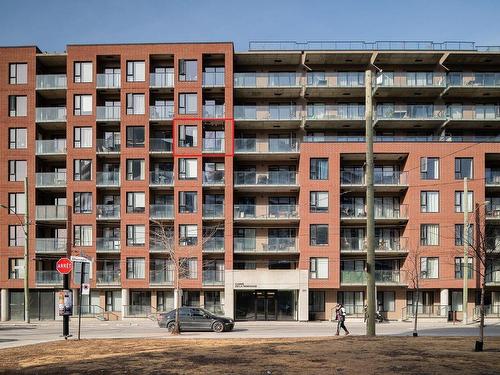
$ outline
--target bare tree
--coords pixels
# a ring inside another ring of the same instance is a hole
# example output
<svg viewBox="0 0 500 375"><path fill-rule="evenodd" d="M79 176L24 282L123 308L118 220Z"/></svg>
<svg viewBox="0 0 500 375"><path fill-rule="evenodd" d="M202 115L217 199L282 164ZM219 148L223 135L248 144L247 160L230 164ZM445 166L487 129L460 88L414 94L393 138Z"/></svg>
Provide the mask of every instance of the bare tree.
<svg viewBox="0 0 500 375"><path fill-rule="evenodd" d="M175 317L175 324L170 333L176 335L180 334L180 329L179 308L181 305L180 280L189 274L189 264L194 254L190 253L189 250L180 249L180 245L175 240L175 230L173 224L155 220L151 221L154 225L151 230L151 237L156 244L167 254L167 259L170 261L173 273L175 299L177 302ZM216 236L217 231L223 228L223 224L218 223L213 226L203 226L202 246Z"/></svg>
<svg viewBox="0 0 500 375"><path fill-rule="evenodd" d="M413 331L413 336L416 337L418 336L418 311L420 300L420 289L421 269L420 265L421 251L419 245L410 251L406 259L406 263L408 266L406 270L407 279L414 292L416 296L416 300L412 301L417 305L413 309L414 326Z"/></svg>

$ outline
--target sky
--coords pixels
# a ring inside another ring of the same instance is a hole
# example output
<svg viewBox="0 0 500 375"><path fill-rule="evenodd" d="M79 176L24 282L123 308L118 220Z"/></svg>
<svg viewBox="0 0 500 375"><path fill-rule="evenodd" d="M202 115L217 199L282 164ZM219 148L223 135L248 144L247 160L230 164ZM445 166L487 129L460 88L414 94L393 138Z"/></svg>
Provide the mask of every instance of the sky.
<svg viewBox="0 0 500 375"><path fill-rule="evenodd" d="M14 1L0 0L0 45L37 45L42 51L64 51L66 44L91 43L189 42L194 41L234 41L236 51L246 51L251 40L266 41L287 40L303 42L309 40L336 41L355 40L370 41L385 40L474 41L481 45L500 45L500 0L343 0L184 0L18 0Z"/></svg>

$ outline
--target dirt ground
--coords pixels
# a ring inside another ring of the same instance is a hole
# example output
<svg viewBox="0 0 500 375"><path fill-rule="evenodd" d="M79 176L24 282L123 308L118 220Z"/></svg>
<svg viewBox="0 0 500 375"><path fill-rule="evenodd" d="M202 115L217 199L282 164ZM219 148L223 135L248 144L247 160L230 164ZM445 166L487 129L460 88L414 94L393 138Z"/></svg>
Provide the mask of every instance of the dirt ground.
<svg viewBox="0 0 500 375"><path fill-rule="evenodd" d="M449 337L384 337L370 338L358 336L321 339L224 339L218 340L196 339L130 339L63 341L0 350L0 373L65 374L69 373L88 374L108 374L112 373L139 374L163 373L168 374L358 374L500 374L500 338L488 338L485 344L485 352L475 353L473 349L475 338Z"/></svg>

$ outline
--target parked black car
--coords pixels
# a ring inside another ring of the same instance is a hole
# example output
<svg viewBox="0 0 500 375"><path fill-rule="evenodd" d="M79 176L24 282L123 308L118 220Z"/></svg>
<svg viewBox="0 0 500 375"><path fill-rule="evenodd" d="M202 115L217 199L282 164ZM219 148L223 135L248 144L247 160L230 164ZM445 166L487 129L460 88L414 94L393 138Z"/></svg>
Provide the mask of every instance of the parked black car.
<svg viewBox="0 0 500 375"><path fill-rule="evenodd" d="M211 331L218 332L231 331L234 327L234 320L229 318L217 316L202 308L192 307L183 307L179 308L180 326L181 331ZM167 328L169 332L173 330L175 323L175 317L176 311L175 309L167 313L159 314L158 325L162 328Z"/></svg>

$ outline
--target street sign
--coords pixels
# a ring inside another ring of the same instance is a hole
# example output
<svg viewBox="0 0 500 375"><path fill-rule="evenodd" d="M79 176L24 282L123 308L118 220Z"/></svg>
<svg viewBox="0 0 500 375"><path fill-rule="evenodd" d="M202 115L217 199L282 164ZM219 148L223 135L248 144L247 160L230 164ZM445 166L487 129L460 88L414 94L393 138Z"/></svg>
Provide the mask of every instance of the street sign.
<svg viewBox="0 0 500 375"><path fill-rule="evenodd" d="M71 256L70 258L72 262L84 262L91 263L92 261L92 260L86 257L80 256Z"/></svg>
<svg viewBox="0 0 500 375"><path fill-rule="evenodd" d="M82 289L82 295L90 295L90 284L86 283L85 283L81 285Z"/></svg>
<svg viewBox="0 0 500 375"><path fill-rule="evenodd" d="M86 261L85 262L77 261L74 263L73 280L74 284L76 285L80 285L81 283L85 284L89 284L91 268L91 263ZM84 269L83 279L82 277L82 269Z"/></svg>
<svg viewBox="0 0 500 375"><path fill-rule="evenodd" d="M63 290L59 292L59 303L58 301L59 316L71 316L73 311L73 294L71 290Z"/></svg>
<svg viewBox="0 0 500 375"><path fill-rule="evenodd" d="M56 270L61 274L68 274L72 271L73 267L72 261L70 259L66 258L62 258L58 260L56 264Z"/></svg>

